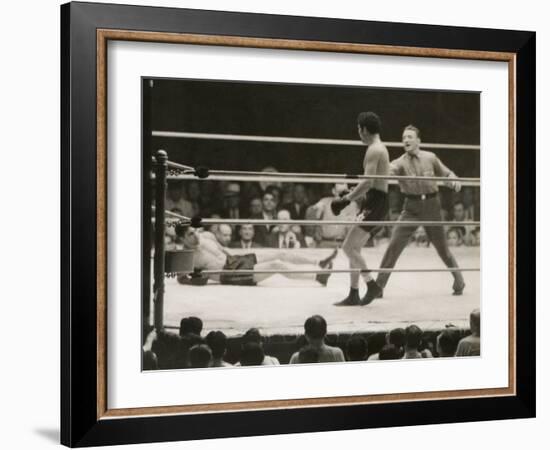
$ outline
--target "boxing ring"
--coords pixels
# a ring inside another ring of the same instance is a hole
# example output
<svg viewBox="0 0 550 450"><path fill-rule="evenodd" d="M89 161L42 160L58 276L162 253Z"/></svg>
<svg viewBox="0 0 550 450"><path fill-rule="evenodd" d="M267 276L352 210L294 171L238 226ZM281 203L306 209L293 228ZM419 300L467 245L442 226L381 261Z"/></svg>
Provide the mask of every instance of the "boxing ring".
<svg viewBox="0 0 550 450"><path fill-rule="evenodd" d="M192 251L165 251L165 226L188 225L195 228L218 224L241 225L358 225L355 220L287 220L190 218L165 210L166 184L172 180L193 180L322 183L339 183L356 184L365 179L388 179L392 185L402 180L417 180L434 181L440 184L451 181L458 181L464 186L480 186L480 178L461 178L303 173L271 173L247 171L212 170L205 167L192 167L169 161L166 152L159 150L153 159L155 194L154 219L154 242L152 304L155 328L178 329L181 318L195 315L203 320L205 330L222 330L228 337L241 335L251 327L261 328L264 335L296 335L302 333L304 320L315 313L326 318L331 333L378 332L413 323L425 330L438 330L451 323L461 328L467 328L469 315L472 309L480 307L480 247L454 247L453 251L459 267L445 267L433 248L407 246L394 268L379 268L386 246L365 248L361 251L369 266L369 273L392 272L392 279L384 291L384 296L367 306L335 307L333 302L344 296L349 287L349 273L362 270L349 268L346 256L340 251L331 269L302 269L290 271L297 273L323 273L332 274L326 288L312 281L284 278L285 271L231 270L231 274L267 273L273 275L254 286L233 286L209 282L207 286L179 285L175 275L223 275L227 270L196 270L192 263ZM392 226L480 226L480 221L361 221L361 225ZM468 289L460 297L452 296L448 277L443 277L441 272L462 271ZM180 133L172 137L207 139L241 139L247 137L228 135L200 135L196 133ZM302 252L315 258L326 256L327 249L303 248L286 251ZM448 148L479 150L478 146L444 145ZM327 144L333 140L307 139L309 144ZM255 253L277 252L277 249L254 248ZM301 138L276 138L251 136L250 139L289 139L293 141ZM231 249L232 254L244 254L251 250ZM442 144L423 144L424 148L434 148ZM357 145L356 141L337 141L353 145Z"/></svg>

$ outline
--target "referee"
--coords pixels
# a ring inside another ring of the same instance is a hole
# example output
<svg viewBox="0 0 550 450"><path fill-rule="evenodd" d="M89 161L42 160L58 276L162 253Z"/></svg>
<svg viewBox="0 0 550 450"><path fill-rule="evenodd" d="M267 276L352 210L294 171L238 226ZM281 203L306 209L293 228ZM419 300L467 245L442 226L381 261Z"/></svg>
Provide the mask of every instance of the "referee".
<svg viewBox="0 0 550 450"><path fill-rule="evenodd" d="M390 175L429 177L443 177L456 178L455 174L441 162L434 153L420 150L420 130L412 125L408 125L403 132L402 138L405 154L390 163ZM398 221L441 221L441 209L437 181L417 180L400 180L399 185L405 201ZM391 240L381 262L381 268L393 268L417 227L411 226L396 225L393 231ZM429 239L437 250L438 254L447 267L459 267L448 247L443 226L426 226L425 229ZM453 295L462 295L465 285L461 271L454 271ZM387 272L378 274L376 282L382 290L386 285L391 273ZM461 188L460 181L449 181L448 186L458 192ZM374 294L368 295L363 300L363 304L368 304L378 297Z"/></svg>

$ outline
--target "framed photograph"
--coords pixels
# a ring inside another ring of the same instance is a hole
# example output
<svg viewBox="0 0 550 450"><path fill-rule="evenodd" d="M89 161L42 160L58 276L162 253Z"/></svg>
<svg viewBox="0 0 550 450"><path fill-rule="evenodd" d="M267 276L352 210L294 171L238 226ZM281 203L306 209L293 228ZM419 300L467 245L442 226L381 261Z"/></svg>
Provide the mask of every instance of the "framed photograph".
<svg viewBox="0 0 550 450"><path fill-rule="evenodd" d="M62 349L61 441L71 447L535 417L535 255L535 179L535 32L85 3L71 3L61 6L62 110Z"/></svg>

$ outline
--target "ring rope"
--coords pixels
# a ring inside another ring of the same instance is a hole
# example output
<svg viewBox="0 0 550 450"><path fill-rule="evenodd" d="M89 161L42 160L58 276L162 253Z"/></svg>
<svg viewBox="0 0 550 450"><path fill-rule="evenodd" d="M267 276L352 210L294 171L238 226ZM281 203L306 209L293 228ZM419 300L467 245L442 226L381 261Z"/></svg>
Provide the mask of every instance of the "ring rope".
<svg viewBox="0 0 550 450"><path fill-rule="evenodd" d="M261 176L217 175L210 175L207 180L218 181L262 182L285 183L309 183L322 184L326 183L331 184L335 183L352 185L360 183L362 180L355 178L323 178L293 177L280 178L268 175ZM461 182L462 186L468 186L477 187L481 184L477 180L471 181L461 181L465 179L457 178L450 179L448 177L445 182L441 181L435 181L441 187L450 181L457 181ZM183 174L179 175L168 175L166 180L196 180L196 177L190 174ZM399 181L389 179L388 184L393 185L397 185ZM422 181L425 177L415 177L416 181Z"/></svg>
<svg viewBox="0 0 550 450"><path fill-rule="evenodd" d="M167 166L171 166L178 169L182 171L191 172L195 169L191 166L181 164L166 160ZM152 163L154 164L158 161L154 155L152 158Z"/></svg>
<svg viewBox="0 0 550 450"><path fill-rule="evenodd" d="M203 219L199 217L189 218L170 211L165 211L165 214L175 219L180 219L175 225L190 225L194 228L199 228L205 225L225 224L234 225L286 225L284 224L310 226L321 225L350 225L373 226L464 226L480 226L480 221L381 221L368 221L346 220L287 220L275 219L271 220L267 219L237 219L211 218Z"/></svg>
<svg viewBox="0 0 550 450"><path fill-rule="evenodd" d="M365 144L359 140L330 139L316 138L290 137L265 136L251 135L220 134L212 133L179 132L171 131L152 131L152 137L196 139L258 142L302 144L339 145L346 146L365 146ZM456 144L434 143L423 143L421 147L431 149L445 149L480 150L480 145ZM383 142L388 147L403 147L403 142Z"/></svg>
<svg viewBox="0 0 550 450"><path fill-rule="evenodd" d="M210 170L204 167L190 168L170 161L167 163L170 173L167 179L192 179L195 177L220 180L237 181L262 181L295 182L328 183L357 183L365 179L382 180L413 181L431 181L471 183L479 186L480 178L470 177L455 178L431 176L425 176L421 177L415 176L391 175L363 175L341 174L299 173L277 172L240 171L222 170Z"/></svg>
<svg viewBox="0 0 550 450"><path fill-rule="evenodd" d="M175 219L178 219L183 222L187 222L192 223L190 222L194 219L173 212L169 210L165 210L165 215ZM151 207L154 212L156 208L153 204ZM199 218L194 220L203 220Z"/></svg>
<svg viewBox="0 0 550 450"><path fill-rule="evenodd" d="M237 270L195 270L192 272L173 272L185 274L192 273L196 276L205 275L220 275L229 274L233 275L268 274L306 274L310 273L321 274L350 273L367 273L371 272L384 273L418 273L441 272L479 272L480 268L469 267L465 268L460 267L444 268L382 268L360 269L355 268L339 269L303 269L293 270L289 269L279 270L256 270L252 269L248 270L243 269Z"/></svg>

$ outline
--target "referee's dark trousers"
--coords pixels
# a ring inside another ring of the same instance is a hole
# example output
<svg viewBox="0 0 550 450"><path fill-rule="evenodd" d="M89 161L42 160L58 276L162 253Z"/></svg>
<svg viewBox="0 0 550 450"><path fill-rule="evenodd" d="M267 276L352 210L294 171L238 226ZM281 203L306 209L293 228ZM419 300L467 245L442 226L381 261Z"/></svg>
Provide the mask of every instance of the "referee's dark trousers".
<svg viewBox="0 0 550 450"><path fill-rule="evenodd" d="M438 193L406 197L403 208L398 221L439 221L442 219L441 214L441 207ZM402 252L407 245L412 235L418 227L416 226L411 226L395 225L390 242L383 257L381 264L381 268L393 268ZM436 249L440 257L447 267L458 267L456 260L450 251L447 244L445 232L443 226L430 226L425 228L428 237L430 241ZM376 281L383 289L386 285L391 273L379 273ZM456 284L461 285L464 283L463 277L460 271L452 272Z"/></svg>

